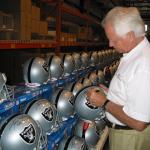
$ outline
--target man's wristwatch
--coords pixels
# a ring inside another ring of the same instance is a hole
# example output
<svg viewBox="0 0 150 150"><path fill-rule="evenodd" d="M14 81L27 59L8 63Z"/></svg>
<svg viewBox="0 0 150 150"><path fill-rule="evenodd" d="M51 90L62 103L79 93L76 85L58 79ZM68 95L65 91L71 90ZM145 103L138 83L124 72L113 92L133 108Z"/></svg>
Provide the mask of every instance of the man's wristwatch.
<svg viewBox="0 0 150 150"><path fill-rule="evenodd" d="M106 110L106 105L111 101L107 99L106 100L102 106L103 109Z"/></svg>

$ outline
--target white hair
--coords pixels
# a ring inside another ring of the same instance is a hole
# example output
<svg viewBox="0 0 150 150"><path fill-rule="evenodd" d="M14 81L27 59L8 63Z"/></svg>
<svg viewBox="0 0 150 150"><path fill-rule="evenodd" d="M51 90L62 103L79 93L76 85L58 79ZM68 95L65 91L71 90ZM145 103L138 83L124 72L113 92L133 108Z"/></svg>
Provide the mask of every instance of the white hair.
<svg viewBox="0 0 150 150"><path fill-rule="evenodd" d="M102 22L102 26L105 27L105 24L108 22L110 22L113 26L117 35L122 37L123 36L127 33L131 31L133 31L134 32L136 37L143 36L145 35L145 28L144 21L143 21L137 8L135 7L115 7L107 13L107 14Z"/></svg>

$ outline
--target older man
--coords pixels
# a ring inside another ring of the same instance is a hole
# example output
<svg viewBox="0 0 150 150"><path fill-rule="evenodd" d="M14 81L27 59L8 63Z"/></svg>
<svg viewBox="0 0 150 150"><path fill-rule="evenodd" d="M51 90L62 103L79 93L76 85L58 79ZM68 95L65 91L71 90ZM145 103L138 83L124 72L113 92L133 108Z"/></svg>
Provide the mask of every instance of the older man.
<svg viewBox="0 0 150 150"><path fill-rule="evenodd" d="M90 102L94 105L106 108L106 115L109 122L108 125L110 127L109 138L110 150L150 150L150 128L149 124L150 120L150 44L145 36L145 28L144 23L137 8L133 7L116 7L111 10L107 14L103 21L103 25L106 35L109 40L109 46L115 48L118 53L123 53L123 57L121 58L119 66L111 82L108 90L107 97L98 92L93 89L87 92Z"/></svg>

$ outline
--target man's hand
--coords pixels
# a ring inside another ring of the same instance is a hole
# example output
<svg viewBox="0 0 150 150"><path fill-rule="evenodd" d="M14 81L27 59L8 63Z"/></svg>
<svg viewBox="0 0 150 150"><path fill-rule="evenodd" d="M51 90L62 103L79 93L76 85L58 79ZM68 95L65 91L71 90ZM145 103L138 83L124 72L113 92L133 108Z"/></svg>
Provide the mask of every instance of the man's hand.
<svg viewBox="0 0 150 150"><path fill-rule="evenodd" d="M87 93L87 98L90 103L95 106L98 106L99 107L103 105L106 100L106 98L105 94L98 90L94 88L90 89Z"/></svg>

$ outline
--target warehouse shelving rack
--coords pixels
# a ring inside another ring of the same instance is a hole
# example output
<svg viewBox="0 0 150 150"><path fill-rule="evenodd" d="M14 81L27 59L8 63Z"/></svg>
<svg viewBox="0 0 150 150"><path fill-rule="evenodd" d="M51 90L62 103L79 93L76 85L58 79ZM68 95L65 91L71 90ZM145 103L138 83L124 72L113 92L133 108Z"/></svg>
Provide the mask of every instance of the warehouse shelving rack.
<svg viewBox="0 0 150 150"><path fill-rule="evenodd" d="M6 50L11 51L16 50L15 52L16 54L16 51L21 51L25 49L41 49L41 53L43 49L47 49L48 47L48 52L50 51L49 48L54 48L57 55L61 52L61 47L68 47L72 46L83 47L85 51L87 47L95 47L99 48L102 44L104 44L99 41L96 42L92 41L88 41L88 39L84 39L86 40L81 42L77 41L61 41L61 39L62 17L64 13L68 14L77 18L79 18L85 22L85 25L87 29L91 24L95 24L100 27L100 22L85 13L82 13L77 9L67 5L62 1L60 0L38 0L38 3L45 3L48 5L55 6L57 5L56 10L57 8L56 21L56 39L54 40L4 40L0 40L0 50ZM6 115L9 115L14 114L11 112L18 112L20 108L20 104L31 100L37 98L42 95L49 92L52 89L46 89L52 86L56 86L55 82L54 84L50 86L44 85L38 89L27 94L28 93L23 94L23 92L18 96L17 97L17 101L8 101L2 105L0 105L1 110L0 108L1 117L6 117ZM68 132L68 134L72 134L70 132L71 128L68 127L72 124L75 123L75 119L71 118L56 134L55 132L55 136L51 135L49 138L49 141L56 141L58 142L66 133L60 131L62 131ZM61 80L60 82L60 86L63 86L63 82ZM51 146L56 143L50 143ZM49 148L53 150L53 147ZM87 36L88 38L88 32L87 34L86 38ZM64 127L65 125L65 129L64 131ZM44 95L47 96L47 95L48 94ZM7 114L6 113L7 110Z"/></svg>
<svg viewBox="0 0 150 150"><path fill-rule="evenodd" d="M99 47L103 44L100 43L100 41L96 42L92 41L87 41L87 39L86 38L84 42L74 41L61 41L60 36L61 35L62 19L63 14L66 13L71 15L77 17L76 19L81 18L79 19L84 20L87 29L90 24L95 24L98 26L100 26L100 22L94 18L93 18L86 13L81 13L78 9L71 7L73 6L66 5L63 1L57 0L56 1L50 0L39 0L38 3L43 3L49 6L50 5L54 7L55 5L57 10L56 19L56 39L52 40L30 40L0 40L0 49L18 49L41 48L39 49L46 48L54 48L60 52L60 48L63 47L75 46L88 47L92 47L94 46ZM88 38L88 34L87 32L87 36Z"/></svg>

